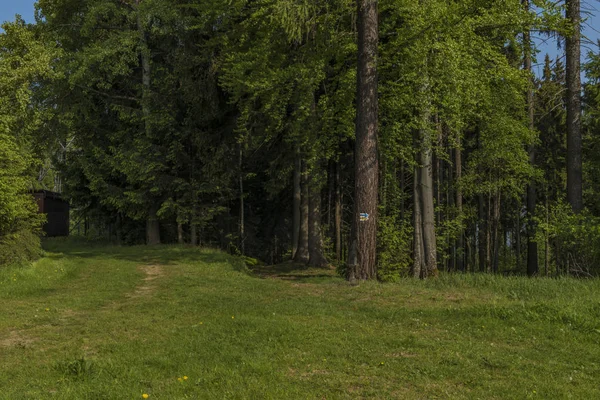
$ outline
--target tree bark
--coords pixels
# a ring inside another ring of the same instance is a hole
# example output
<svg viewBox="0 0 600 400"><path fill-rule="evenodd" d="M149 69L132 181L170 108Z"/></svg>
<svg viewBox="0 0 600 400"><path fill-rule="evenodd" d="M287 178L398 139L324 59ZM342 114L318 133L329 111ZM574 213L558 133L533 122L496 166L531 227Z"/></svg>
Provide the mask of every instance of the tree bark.
<svg viewBox="0 0 600 400"><path fill-rule="evenodd" d="M462 226L463 200L462 190L460 186L460 182L462 178L462 155L460 134L456 134L458 139L457 146L455 150L455 169L456 203L457 215L461 222L458 234L457 247L457 263L456 268L460 271L465 271L465 257L464 234L464 230Z"/></svg>
<svg viewBox="0 0 600 400"><path fill-rule="evenodd" d="M160 228L159 221L157 215L158 207L152 206L149 211L146 223L146 241L147 245L157 245L161 243L160 238Z"/></svg>
<svg viewBox="0 0 600 400"><path fill-rule="evenodd" d="M301 203L301 171L302 165L299 150L296 150L293 177L293 215L292 238L292 259L295 258L298 247L300 232L300 219L301 211L300 213Z"/></svg>
<svg viewBox="0 0 600 400"><path fill-rule="evenodd" d="M239 198L240 204L239 229L240 251L242 255L245 255L245 215L244 196L243 173L243 154L242 143L238 144L239 148L238 172L239 174Z"/></svg>
<svg viewBox="0 0 600 400"><path fill-rule="evenodd" d="M535 238L535 233L536 229L535 222L535 213L537 197L536 190L536 184L533 179L529 184L527 190L527 209L528 215L527 244L527 272L528 276L533 276L538 274L538 247ZM534 120L534 79L532 69L531 47L532 48L530 33L529 29L526 29L523 34L524 44L524 68L529 77L529 84L527 90L527 103L529 128L532 133L535 129ZM528 149L529 155L529 162L535 168L536 156L536 152L535 145L531 144ZM530 0L523 0L523 4L526 12L530 11Z"/></svg>
<svg viewBox="0 0 600 400"><path fill-rule="evenodd" d="M137 14L137 26L140 39L140 55L142 67L142 111L145 133L147 137L152 137L151 111L150 107L151 95L151 68L147 34L142 22L142 17L139 8L140 0L135 0L138 7ZM160 243L160 228L156 213L159 209L153 203L150 207L146 227L147 244L154 245Z"/></svg>
<svg viewBox="0 0 600 400"><path fill-rule="evenodd" d="M355 198L352 235L351 240L352 246L356 246L356 260L348 260L349 272L348 279L352 281L356 279L364 280L377 278L376 262L376 246L378 191L378 159L377 140L378 122L377 63L378 41L378 9L376 0L357 0L358 50L357 95L356 145L355 156ZM360 213L367 213L369 218L361 220Z"/></svg>
<svg viewBox="0 0 600 400"><path fill-rule="evenodd" d="M198 245L197 228L193 221L191 222L190 223L190 244L194 246Z"/></svg>
<svg viewBox="0 0 600 400"><path fill-rule="evenodd" d="M329 266L323 253L323 245L321 225L321 194L313 175L309 180L309 228L308 245L309 259L308 264L313 267L322 268Z"/></svg>
<svg viewBox="0 0 600 400"><path fill-rule="evenodd" d="M413 252L413 269L412 274L414 278L422 278L422 273L425 269L424 260L424 253L422 227L422 215L420 194L418 178L419 174L417 170L418 167L415 167L415 170L413 184L414 219Z"/></svg>
<svg viewBox="0 0 600 400"><path fill-rule="evenodd" d="M426 129L422 129L420 134L423 147L420 154L420 164L417 168L419 188L419 198L421 202L422 224L423 256L425 269L421 274L423 278L437 276L438 272L437 265L437 252L435 228L435 219L433 178L432 147L430 134Z"/></svg>
<svg viewBox="0 0 600 400"><path fill-rule="evenodd" d="M340 171L340 165L338 161L335 167L335 209L335 242L336 260L339 264L342 258L342 208Z"/></svg>
<svg viewBox="0 0 600 400"><path fill-rule="evenodd" d="M479 194L478 199L478 214L479 214L477 230L478 232L478 256L479 272L485 272L487 268L486 259L486 233L487 229L486 225L487 217L485 211L485 203L483 194Z"/></svg>
<svg viewBox="0 0 600 400"><path fill-rule="evenodd" d="M309 192L307 174L304 168L301 178L301 191L300 214L299 235L298 246L294 260L300 263L308 263L309 259L308 245L309 235Z"/></svg>
<svg viewBox="0 0 600 400"><path fill-rule="evenodd" d="M581 36L580 29L581 18L580 11L580 0L566 0L566 17L573 29L572 33L566 37L566 51L567 115L567 199L574 212L579 213L583 208L582 181L582 145L581 122L581 93L580 40Z"/></svg>
<svg viewBox="0 0 600 400"><path fill-rule="evenodd" d="M177 224L178 242L179 245L184 244L184 239L183 224L178 219Z"/></svg>

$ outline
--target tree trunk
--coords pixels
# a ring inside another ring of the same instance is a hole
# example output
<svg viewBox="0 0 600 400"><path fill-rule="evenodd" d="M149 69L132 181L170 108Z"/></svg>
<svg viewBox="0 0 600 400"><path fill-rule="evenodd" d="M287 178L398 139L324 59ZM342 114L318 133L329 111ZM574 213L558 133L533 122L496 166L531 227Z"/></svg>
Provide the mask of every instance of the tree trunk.
<svg viewBox="0 0 600 400"><path fill-rule="evenodd" d="M342 194L341 190L340 169L340 165L338 161L335 168L336 169L335 174L335 241L336 261L339 263L342 259L342 200L341 198Z"/></svg>
<svg viewBox="0 0 600 400"><path fill-rule="evenodd" d="M301 177L301 191L300 214L299 235L298 246L294 260L300 263L308 263L309 259L308 245L309 235L309 191L306 168L305 167Z"/></svg>
<svg viewBox="0 0 600 400"><path fill-rule="evenodd" d="M413 269L412 274L414 278L421 278L422 274L425 269L424 260L423 233L422 232L422 219L421 200L420 196L418 167L415 167L415 170L413 184L413 196L414 208L413 215L414 219L413 244Z"/></svg>
<svg viewBox="0 0 600 400"><path fill-rule="evenodd" d="M183 224L179 219L177 222L178 244L184 244L184 239Z"/></svg>
<svg viewBox="0 0 600 400"><path fill-rule="evenodd" d="M142 17L138 8L137 15L137 26L140 39L140 55L142 67L142 111L145 133L147 137L152 137L151 111L150 107L151 95L151 72L150 57L148 45L148 39L142 21ZM158 208L153 205L150 208L146 226L147 245L154 245L160 243L160 232L159 223L156 214ZM139 7L140 0L136 0L137 7Z"/></svg>
<svg viewBox="0 0 600 400"><path fill-rule="evenodd" d="M457 249L457 270L461 271L465 271L465 256L464 235L464 231L462 223L463 219L462 217L463 211L463 197L460 185L460 181L462 177L462 155L460 134L457 134L458 138L457 147L455 150L455 174L456 196L456 204L457 214L461 224L458 232Z"/></svg>
<svg viewBox="0 0 600 400"><path fill-rule="evenodd" d="M301 171L302 165L299 150L296 150L293 177L293 215L292 238L292 259L294 259L296 255L300 233L300 222L301 214L300 210L301 206Z"/></svg>
<svg viewBox="0 0 600 400"><path fill-rule="evenodd" d="M157 215L158 207L152 206L149 211L146 223L146 241L147 245L156 245L160 244L160 228L159 221Z"/></svg>
<svg viewBox="0 0 600 400"><path fill-rule="evenodd" d="M197 227L193 221L191 221L190 224L190 244L194 246L196 246L198 243L197 231Z"/></svg>
<svg viewBox="0 0 600 400"><path fill-rule="evenodd" d="M580 0L566 0L566 17L574 31L566 37L566 54L567 114L567 199L574 212L579 213L583 208L582 183L582 145L581 122L581 96L580 39L581 35L580 30L581 17L580 12Z"/></svg>
<svg viewBox="0 0 600 400"><path fill-rule="evenodd" d="M500 241L500 221L501 199L501 195L498 189L496 189L496 192L493 198L493 216L492 214L493 221L492 244L492 269L493 273L498 273L499 269L499 263Z"/></svg>
<svg viewBox="0 0 600 400"><path fill-rule="evenodd" d="M240 251L242 255L245 255L245 217L244 196L243 173L243 152L242 145L240 142L239 147L239 158L238 162L239 184L239 198L240 204L239 229Z"/></svg>
<svg viewBox="0 0 600 400"><path fill-rule="evenodd" d="M537 243L535 240L535 232L536 228L535 224L536 194L536 184L533 179L529 184L527 190L527 204L528 220L527 239L528 243L527 250L528 255L527 260L527 272L528 276L533 276L538 274L538 264ZM534 78L532 70L532 66L531 51L532 47L529 29L526 29L523 34L524 44L524 70L528 73L529 83L527 90L527 101L529 129L533 132L535 128L534 121ZM535 168L536 151L535 147L532 143L528 148L529 156L529 162ZM523 0L523 4L526 12L529 12L530 6L530 0Z"/></svg>
<svg viewBox="0 0 600 400"><path fill-rule="evenodd" d="M357 0L358 44L357 101L355 168L355 198L351 244L356 246L356 260L349 260L349 280L360 279L360 280L377 279L376 263L377 207L378 203L378 153L377 146L378 112L377 58L378 44L378 13L376 0ZM367 217L361 219L361 214Z"/></svg>
<svg viewBox="0 0 600 400"><path fill-rule="evenodd" d="M312 175L309 181L309 234L308 239L309 265L313 267L322 268L329 266L323 253L323 245L321 225L321 214L320 210L321 206L321 194L315 179Z"/></svg>
<svg viewBox="0 0 600 400"><path fill-rule="evenodd" d="M480 272L485 272L487 268L486 259L486 233L487 229L485 221L487 221L485 210L485 203L483 194L479 194L478 199L479 206L478 211L479 216L478 221L478 225L477 229L478 233L478 264Z"/></svg>
<svg viewBox="0 0 600 400"><path fill-rule="evenodd" d="M421 130L421 137L423 141L420 157L420 166L417 167L419 177L418 181L419 185L418 189L420 193L422 220L423 253L425 270L422 273L422 277L426 278L428 277L437 276L438 272L437 267L437 252L435 228L435 214L434 203L432 154L431 139L427 130Z"/></svg>

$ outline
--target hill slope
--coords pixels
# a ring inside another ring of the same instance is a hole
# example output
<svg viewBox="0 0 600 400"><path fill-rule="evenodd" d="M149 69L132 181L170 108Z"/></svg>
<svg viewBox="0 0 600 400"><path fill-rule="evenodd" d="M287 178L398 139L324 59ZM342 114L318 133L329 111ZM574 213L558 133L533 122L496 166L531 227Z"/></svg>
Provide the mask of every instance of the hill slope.
<svg viewBox="0 0 600 400"><path fill-rule="evenodd" d="M473 276L444 277L430 282L407 281L386 285L370 283L352 287L324 270L298 271L291 265L248 273L239 260L215 251L172 246L123 248L82 245L58 241L47 242L48 256L27 269L0 269L0 389L0 398L13 399L46 398L69 399L136 399L147 393L150 399L213 399L462 398L600 398L600 282Z"/></svg>

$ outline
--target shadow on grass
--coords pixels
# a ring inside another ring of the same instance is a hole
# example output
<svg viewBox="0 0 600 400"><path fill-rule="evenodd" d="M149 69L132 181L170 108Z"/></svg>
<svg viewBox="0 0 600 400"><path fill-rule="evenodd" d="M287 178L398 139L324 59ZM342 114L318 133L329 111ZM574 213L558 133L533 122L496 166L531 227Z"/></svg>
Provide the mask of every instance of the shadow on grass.
<svg viewBox="0 0 600 400"><path fill-rule="evenodd" d="M331 268L315 268L309 267L303 264L290 261L281 264L265 266L256 266L251 268L251 271L255 277L263 279L277 279L299 281L307 282L317 280L327 280L340 277L336 273L335 269Z"/></svg>
<svg viewBox="0 0 600 400"><path fill-rule="evenodd" d="M53 258L59 258L64 255L72 257L91 259L119 260L145 264L171 265L185 263L191 264L196 263L227 263L233 266L235 270L242 271L246 269L242 260L218 250L182 245L132 246L116 246L108 243L89 241L78 238L61 238L57 239L44 239L43 244L44 250L50 253L46 257Z"/></svg>

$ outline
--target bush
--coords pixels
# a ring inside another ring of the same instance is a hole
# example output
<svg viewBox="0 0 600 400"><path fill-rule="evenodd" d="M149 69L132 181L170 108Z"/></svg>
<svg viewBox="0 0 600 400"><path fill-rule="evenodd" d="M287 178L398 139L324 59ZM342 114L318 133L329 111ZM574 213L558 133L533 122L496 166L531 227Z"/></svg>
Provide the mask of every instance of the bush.
<svg viewBox="0 0 600 400"><path fill-rule="evenodd" d="M400 221L398 217L390 216L384 216L379 219L378 236L378 277L381 281L390 282L398 281L401 277L409 275L412 263L412 252L411 248L413 231L412 225L406 221Z"/></svg>
<svg viewBox="0 0 600 400"><path fill-rule="evenodd" d="M0 239L0 265L18 264L32 261L40 257L42 253L39 234L28 230L22 230L5 236Z"/></svg>
<svg viewBox="0 0 600 400"><path fill-rule="evenodd" d="M538 235L538 242L543 241L543 235L547 236L552 245L554 252L555 265L559 271L576 276L600 276L600 218L592 215L589 211L585 210L579 214L574 214L568 204L559 203L548 210L548 221L537 220L540 228Z"/></svg>

